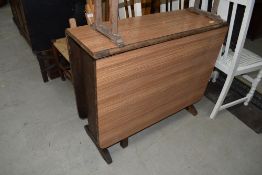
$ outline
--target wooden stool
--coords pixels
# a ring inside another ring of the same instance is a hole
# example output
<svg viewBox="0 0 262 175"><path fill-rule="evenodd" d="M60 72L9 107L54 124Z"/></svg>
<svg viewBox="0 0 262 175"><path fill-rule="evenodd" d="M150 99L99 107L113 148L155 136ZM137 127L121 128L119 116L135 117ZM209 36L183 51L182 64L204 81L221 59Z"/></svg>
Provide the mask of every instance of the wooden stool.
<svg viewBox="0 0 262 175"><path fill-rule="evenodd" d="M57 66L56 61L52 53L52 50L51 49L42 51L35 52L40 68L42 77L44 82L48 82L49 79L54 79L60 76L59 75L59 74Z"/></svg>
<svg viewBox="0 0 262 175"><path fill-rule="evenodd" d="M65 80L65 78L72 80L72 76L71 72L70 67L69 53L67 45L67 39L65 38L59 38L61 39L54 40L52 46L53 52L56 62L57 65L59 69L60 76L62 80Z"/></svg>
<svg viewBox="0 0 262 175"><path fill-rule="evenodd" d="M70 68L69 50L68 45L67 38L65 37L66 38L61 38L53 41L52 44L53 53L56 61L57 67L58 65L60 75L62 80L66 80L64 79L66 78L72 81L72 74ZM73 18L70 18L69 21L70 28L74 28L77 27L76 22L77 21Z"/></svg>

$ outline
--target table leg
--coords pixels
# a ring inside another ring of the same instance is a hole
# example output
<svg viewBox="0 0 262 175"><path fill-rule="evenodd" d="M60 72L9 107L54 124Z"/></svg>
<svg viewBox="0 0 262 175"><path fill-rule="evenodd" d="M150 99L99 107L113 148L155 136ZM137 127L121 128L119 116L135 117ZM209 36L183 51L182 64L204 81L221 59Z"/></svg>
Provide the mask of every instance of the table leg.
<svg viewBox="0 0 262 175"><path fill-rule="evenodd" d="M198 113L195 107L193 106L195 105L191 105L185 108L185 109L194 116L196 116Z"/></svg>
<svg viewBox="0 0 262 175"><path fill-rule="evenodd" d="M128 145L128 138L124 139L120 141L120 145L122 148L126 148Z"/></svg>
<svg viewBox="0 0 262 175"><path fill-rule="evenodd" d="M97 142L89 129L88 125L87 125L84 127L87 133L97 148L102 157L106 162L107 164L111 164L112 163L112 159L110 154L107 148L100 148L97 143Z"/></svg>

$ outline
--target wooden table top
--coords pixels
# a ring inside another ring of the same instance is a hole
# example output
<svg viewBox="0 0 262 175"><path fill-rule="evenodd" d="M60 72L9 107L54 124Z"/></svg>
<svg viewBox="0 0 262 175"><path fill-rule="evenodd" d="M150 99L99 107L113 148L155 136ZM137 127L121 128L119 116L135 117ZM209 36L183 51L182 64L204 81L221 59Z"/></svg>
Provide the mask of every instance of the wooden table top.
<svg viewBox="0 0 262 175"><path fill-rule="evenodd" d="M211 18L210 16L203 13L197 13L191 9L187 10L188 9L179 11L152 14L139 17L123 19L124 20L119 20L119 33L122 38L124 42L125 46L120 48L116 45L109 39L98 32L94 30L88 26L82 26L75 28L67 29L66 34L72 38L87 52L95 59L97 59L124 52L147 46L156 44L167 41L203 32L214 29L219 28L226 25L226 23L218 18Z"/></svg>

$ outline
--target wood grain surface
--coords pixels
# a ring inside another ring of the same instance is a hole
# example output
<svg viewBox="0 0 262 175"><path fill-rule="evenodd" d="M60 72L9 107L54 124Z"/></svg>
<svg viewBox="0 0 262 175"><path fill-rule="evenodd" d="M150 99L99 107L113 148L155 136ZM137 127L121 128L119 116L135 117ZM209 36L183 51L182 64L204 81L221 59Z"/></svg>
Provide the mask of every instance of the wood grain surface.
<svg viewBox="0 0 262 175"><path fill-rule="evenodd" d="M97 101L96 94L96 86L95 63L93 60L83 49L79 48L79 45L73 40L69 37L68 40L70 48L70 53L69 51L70 57L70 61L72 73L72 77L74 88L76 99L77 106L79 117L83 119L87 118L88 119L88 123L89 129L92 133L94 138L98 141L97 122L97 112L96 99Z"/></svg>
<svg viewBox="0 0 262 175"><path fill-rule="evenodd" d="M53 44L56 48L63 56L68 62L69 60L69 56L67 43L67 39L65 38L61 38L56 40L53 42Z"/></svg>
<svg viewBox="0 0 262 175"><path fill-rule="evenodd" d="M209 18L210 17L202 15L186 10L172 12L151 14L139 17L120 20L118 30L120 35L124 41L125 47L119 48L106 37L102 35L98 32L92 29L88 26L77 27L77 28L67 30L67 34L71 37L88 53L95 59L97 59L143 47L165 42L169 40L175 39L219 28L225 24L223 21Z"/></svg>
<svg viewBox="0 0 262 175"><path fill-rule="evenodd" d="M159 121L200 100L203 95L212 71L219 51L227 30L227 26L219 29L214 30L151 46L124 53L107 58L96 60L96 66L97 117L99 144L101 148L106 148Z"/></svg>
<svg viewBox="0 0 262 175"><path fill-rule="evenodd" d="M208 14L192 9L174 12L156 14L122 20L119 23L119 31L126 45L122 48L118 47L107 38L87 26L80 27L68 30L67 34L69 38L70 52L70 59L79 116L82 118L88 117L88 126L97 145L101 148L106 148L118 142L125 140L130 136L175 113L191 105L200 100L203 95L215 63L218 53L226 35L227 29L224 22L216 17L214 18Z"/></svg>

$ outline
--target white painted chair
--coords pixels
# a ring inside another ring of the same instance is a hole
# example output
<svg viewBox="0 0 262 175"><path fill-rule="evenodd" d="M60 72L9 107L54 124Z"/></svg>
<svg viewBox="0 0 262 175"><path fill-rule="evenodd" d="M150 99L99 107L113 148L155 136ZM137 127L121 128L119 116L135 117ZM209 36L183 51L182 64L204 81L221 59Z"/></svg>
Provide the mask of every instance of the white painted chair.
<svg viewBox="0 0 262 175"><path fill-rule="evenodd" d="M184 9L184 0L160 0L160 12L163 12L172 11Z"/></svg>
<svg viewBox="0 0 262 175"><path fill-rule="evenodd" d="M134 0L134 4L131 4L132 1L128 0L119 0L119 5L120 3L119 10L119 18L122 19L133 17L142 16L142 9L141 0Z"/></svg>
<svg viewBox="0 0 262 175"><path fill-rule="evenodd" d="M245 41L253 9L255 0L219 0L221 1L218 7L218 13L222 18L226 20L228 15L229 3L232 2L233 4L233 8L230 22L228 35L226 40L226 44L222 46L221 50L216 63L215 67L225 73L227 76L225 83L219 97L211 114L210 117L212 119L216 116L219 111L233 106L242 103L246 106L250 102L253 96L257 86L260 81L262 77L262 58L247 49L243 48ZM223 105L223 103L229 90L234 78L240 75L244 75L242 76L252 83L252 86L248 94L244 97L235 101ZM239 34L235 50L233 51L230 47L235 19L238 5L242 5L245 6L245 10L244 15ZM254 79L244 74L255 71L259 71L258 76ZM218 78L214 75L214 79Z"/></svg>

